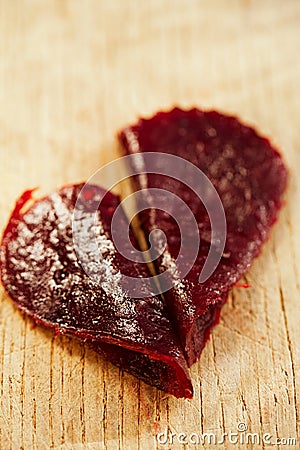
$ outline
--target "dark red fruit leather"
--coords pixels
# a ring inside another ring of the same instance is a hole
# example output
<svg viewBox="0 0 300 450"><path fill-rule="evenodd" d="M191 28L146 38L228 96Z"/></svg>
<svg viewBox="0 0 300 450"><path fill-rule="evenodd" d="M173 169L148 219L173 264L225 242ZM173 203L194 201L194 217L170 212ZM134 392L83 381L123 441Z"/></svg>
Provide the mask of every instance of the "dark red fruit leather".
<svg viewBox="0 0 300 450"><path fill-rule="evenodd" d="M4 287L17 306L37 322L59 333L67 333L83 340L92 348L115 364L146 382L178 397L192 398L192 387L187 368L197 360L208 338L210 329L218 319L221 307L226 300L230 289L248 269L252 261L260 252L262 244L266 241L281 206L281 197L287 182L287 172L280 156L267 139L260 136L251 128L240 123L237 119L214 112L205 112L194 109L187 111L176 108L171 111L159 113L150 119L141 119L136 125L124 129L119 136L126 154L157 152L173 154L190 161L204 172L216 188L224 207L227 223L226 245L218 267L206 282L200 284L198 279L211 245L211 226L205 207L193 191L175 179L151 173L133 178L137 190L145 187L169 190L185 201L195 216L201 238L200 248L195 262L187 274L182 278L174 262L178 254L181 242L181 230L169 214L160 209L152 210L147 193L142 196L139 205L145 208L139 215L142 228L147 236L155 228L161 229L168 238L167 248L155 262L157 273L170 269L173 273L173 288L164 293L165 301L157 296L134 299L129 296L119 274L140 278L150 277L146 264L129 262L115 249L111 234L111 221L120 199L111 193L107 193L101 203L94 228L100 248L100 257L90 248L90 260L100 269L101 285L86 274L78 261L73 242L72 219L74 208L83 184L67 186L48 196L32 202L32 191L26 191L19 199L4 232L0 250L1 276ZM100 187L89 185L85 201L89 207L81 211L82 229L82 242L89 243L83 224L104 192ZM122 214L119 225L122 232L128 228L127 218ZM141 167L141 157L132 167L137 170ZM131 244L138 246L130 229ZM124 233L123 249L129 245ZM154 160L160 170L159 157ZM147 171L145 160L143 169Z"/></svg>
<svg viewBox="0 0 300 450"><path fill-rule="evenodd" d="M192 109L187 111L176 108L168 112L161 112L149 119L141 119L134 125L126 128L118 135L126 154L153 152L163 152L179 156L191 162L203 171L214 185L221 199L225 211L227 223L227 237L225 251L217 268L211 277L200 285L198 278L210 246L210 222L206 211L201 201L188 187L170 177L148 173L146 179L146 187L170 190L186 202L196 217L201 238L200 250L196 262L186 277L179 283L175 280L176 286L164 294L169 310L179 334L189 366L198 359L208 337L210 328L217 320L221 306L226 300L230 289L248 269L252 261L260 252L262 244L267 240L271 227L276 220L281 204L281 196L287 184L287 172L280 155L267 139L258 135L255 130L239 122L236 118L220 114L214 111L204 112L197 109ZM163 230L168 239L168 245L163 255L156 260L157 271L162 272L173 264L179 250L180 242L180 234L177 226L173 219L161 210L146 209L139 214L142 226L147 236L155 227ZM145 186L145 176L135 176L134 181L137 190ZM133 163L134 170L141 166L138 160L139 167ZM143 208L147 203L144 198ZM147 164L143 167L147 172Z"/></svg>
<svg viewBox="0 0 300 450"><path fill-rule="evenodd" d="M72 215L77 198L84 184L67 186L48 196L36 201L28 208L27 203L32 197L32 191L26 191L18 201L3 236L1 247L1 276L4 287L17 306L38 323L55 330L56 333L67 333L83 339L95 350L120 367L132 373L146 382L178 397L192 398L192 387L185 360L161 299L156 296L140 299L131 299L119 283L118 272L135 277L149 277L148 268L142 263L130 263L117 252L112 242L110 227L112 217L119 202L118 197L110 193L105 196L98 211L96 227L96 232L100 239L102 256L107 282L100 285L89 277L83 270L78 261L74 248L72 236ZM88 201L91 206L98 201L101 188L89 185ZM127 221L124 215L119 229L126 229ZM82 215L83 221L88 212ZM130 240L135 243L133 235Z"/></svg>

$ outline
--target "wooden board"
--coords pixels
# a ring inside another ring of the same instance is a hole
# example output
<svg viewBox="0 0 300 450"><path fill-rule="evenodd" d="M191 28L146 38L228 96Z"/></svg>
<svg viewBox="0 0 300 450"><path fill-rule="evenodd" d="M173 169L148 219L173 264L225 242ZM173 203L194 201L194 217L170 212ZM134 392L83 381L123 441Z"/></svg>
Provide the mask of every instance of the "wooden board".
<svg viewBox="0 0 300 450"><path fill-rule="evenodd" d="M246 424L250 433L272 435L271 442L283 438L297 438L299 446L300 390L300 268L300 191L298 173L300 166L300 57L300 5L298 0L198 0L103 1L97 0L1 0L0 5L0 132L1 172L0 225L3 229L15 199L25 188L39 186L42 192L48 192L65 183L86 180L98 167L118 156L115 131L138 117L175 104L220 109L238 115L264 132L281 148L291 172L290 185L284 210L270 240L246 278L252 289L234 289L200 361L191 369L195 390L194 401L176 400L120 371L86 348L66 337L52 338L51 333L39 327L31 330L29 320L21 316L1 289L0 348L1 423L0 449L128 449L183 448L178 439L195 441L194 433L215 433L220 440L222 433L235 433ZM211 448L245 448L241 430L236 446L229 438ZM159 446L156 435L166 429L176 434L172 442ZM261 442L246 448L269 447ZM275 445L275 448L297 448L292 445ZM207 437L204 448L210 448ZM197 448L191 443L187 448Z"/></svg>

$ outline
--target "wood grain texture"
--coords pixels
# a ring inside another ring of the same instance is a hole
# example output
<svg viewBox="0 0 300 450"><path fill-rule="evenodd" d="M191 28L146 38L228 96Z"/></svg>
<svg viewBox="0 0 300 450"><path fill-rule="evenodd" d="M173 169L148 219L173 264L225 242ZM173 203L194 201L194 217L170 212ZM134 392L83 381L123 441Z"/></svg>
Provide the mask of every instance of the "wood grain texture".
<svg viewBox="0 0 300 450"><path fill-rule="evenodd" d="M216 433L219 439L223 432L236 432L239 423L247 424L249 433L272 434L272 443L278 438L297 438L300 443L300 274L300 186L298 176L300 165L300 108L300 3L296 0L189 0L111 1L91 0L0 0L0 141L1 165L0 226L2 230L16 198L26 187L41 186L41 192L48 192L65 183L85 180L100 166L118 156L115 131L142 115L147 115L175 104L220 109L238 115L267 134L282 151L291 172L289 189L284 210L270 240L246 277L251 289L234 289L200 361L191 369L195 390L194 401L176 400L122 372L83 346L66 337L53 338L51 333L39 327L31 329L29 320L21 316L1 288L0 347L0 449L121 449L196 448L195 444L184 447L175 437L173 444L159 445L155 436L166 428L175 433ZM233 444L227 439L226 444L201 445L197 448L267 448L267 444ZM292 445L275 445L275 448L297 448Z"/></svg>

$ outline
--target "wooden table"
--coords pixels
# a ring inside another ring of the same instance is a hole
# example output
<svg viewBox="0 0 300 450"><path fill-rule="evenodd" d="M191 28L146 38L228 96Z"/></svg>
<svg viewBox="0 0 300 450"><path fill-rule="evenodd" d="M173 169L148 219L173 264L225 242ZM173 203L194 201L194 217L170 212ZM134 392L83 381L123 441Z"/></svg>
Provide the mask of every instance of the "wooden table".
<svg viewBox="0 0 300 450"><path fill-rule="evenodd" d="M191 369L195 390L194 401L176 400L122 372L70 338L56 337L39 327L31 329L29 320L21 316L1 289L0 346L1 426L0 449L112 449L197 448L193 445L185 446L178 442L178 433L187 433L179 439L194 440L192 433L215 433L219 440L223 432L234 433L246 424L249 433L272 434L272 443L278 438L299 438L300 396L300 233L300 185L297 178L300 165L300 3L296 0L238 0L160 1L1 0L0 5L0 128L1 175L0 224L2 230L16 198L26 188L40 185L41 192L48 192L65 183L85 180L100 166L119 155L115 134L118 129L137 118L174 105L215 108L238 115L270 137L281 148L292 174L285 208L270 240L246 277L251 289L234 289L200 361ZM173 444L159 445L156 435L167 428L176 434ZM240 442L235 445L227 438L226 443L209 446L206 441L205 448L263 448L263 444L246 446ZM297 448L292 445L279 445L274 448Z"/></svg>

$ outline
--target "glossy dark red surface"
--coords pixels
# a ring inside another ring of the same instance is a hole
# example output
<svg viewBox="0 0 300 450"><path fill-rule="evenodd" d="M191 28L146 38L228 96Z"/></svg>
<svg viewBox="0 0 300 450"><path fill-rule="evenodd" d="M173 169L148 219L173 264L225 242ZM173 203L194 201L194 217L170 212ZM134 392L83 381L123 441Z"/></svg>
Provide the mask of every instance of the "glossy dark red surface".
<svg viewBox="0 0 300 450"><path fill-rule="evenodd" d="M137 124L122 131L119 136L126 154L161 152L179 156L195 164L211 180L221 199L227 219L227 235L225 250L215 271L205 283L199 283L198 278L207 257L211 243L211 228L208 214L200 199L187 186L172 178L150 173L134 177L135 188L148 187L169 190L185 201L195 216L202 242L195 262L184 278L174 274L173 287L164 294L165 300L157 296L133 299L120 282L120 273L139 278L149 278L149 271L146 264L129 262L115 249L111 234L111 221L120 199L112 193L106 194L98 210L95 230L101 250L101 257L91 249L90 256L92 262L99 265L105 282L100 284L88 276L79 263L73 242L72 219L74 208L83 184L67 186L46 197L32 202L32 191L26 191L18 200L3 235L1 246L1 276L4 287L16 305L38 323L52 329L56 333L67 333L85 341L93 349L118 366L146 382L178 397L192 398L192 387L187 367L198 359L208 337L210 329L218 320L221 308L231 289L248 269L253 259L260 254L262 245L267 239L281 207L281 198L287 183L287 171L278 151L265 139L233 117L226 116L213 111L205 112L194 109L187 111L176 108L172 111L160 113L149 119L141 119ZM179 252L181 238L178 226L172 217L161 209L148 209L139 214L142 228L147 236L155 228L163 230L168 240L167 248L155 263L157 272L161 273L172 266ZM89 186L85 200L92 209L104 191L96 186ZM121 231L127 230L127 219L123 213L119 225ZM130 241L138 249L136 239L130 230ZM147 206L147 194L143 198L143 207ZM88 207L82 217L82 224L88 211ZM130 245L124 238L123 246Z"/></svg>
<svg viewBox="0 0 300 450"><path fill-rule="evenodd" d="M287 185L287 171L280 155L267 139L259 135L254 129L243 124L238 119L213 111L205 112L197 109L185 110L176 108L168 112L161 112L148 119L141 119L134 125L123 129L119 135L122 146L126 154L153 152L169 153L183 158L193 163L211 180L219 195L225 211L227 224L227 235L226 244L222 259L213 275L203 284L198 284L198 278L208 252L211 240L211 231L209 217L200 199L189 188L173 178L148 173L146 179L146 188L162 188L173 192L186 202L196 217L201 238L201 244L197 260L178 288L171 289L165 295L169 310L179 334L189 365L193 364L199 357L219 309L226 300L230 289L248 269L253 259L260 254L262 244L267 240L272 226L276 220L281 206L281 197ZM168 239L168 245L163 255L156 260L156 270L161 273L167 268L164 262L166 251L174 260L178 254L180 243L180 234L173 220L164 211L147 209L140 213L140 221L147 236L155 227L163 230ZM134 182L136 189L145 188L145 176L135 176ZM147 172L147 163L143 167Z"/></svg>
<svg viewBox="0 0 300 450"><path fill-rule="evenodd" d="M27 207L27 202L31 199L32 191L25 192L18 201L3 236L1 247L1 276L4 287L17 306L38 323L52 329L57 333L66 333L85 340L92 348L123 369L128 371L146 382L178 397L192 398L192 387L186 364L178 339L175 335L164 304L160 298L156 296L138 299L132 299L119 283L118 273L127 273L134 277L148 277L149 273L146 264L129 262L117 252L111 240L110 221L119 202L118 197L110 193L105 196L98 211L95 231L99 236L105 271L106 283L100 285L86 274L79 263L74 249L72 231L72 216L75 204L83 184L67 186L48 196L35 201L31 206ZM101 187L89 186L87 202L92 206L98 200ZM127 220L124 214L119 227L126 230ZM80 219L84 221L88 212L85 212ZM132 234L131 241L136 244Z"/></svg>

